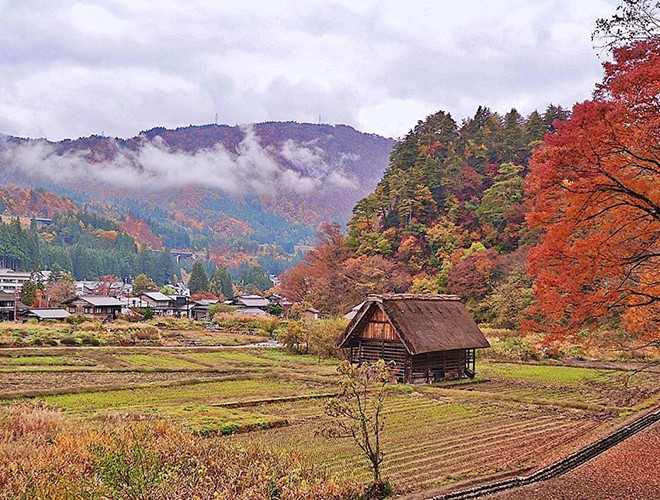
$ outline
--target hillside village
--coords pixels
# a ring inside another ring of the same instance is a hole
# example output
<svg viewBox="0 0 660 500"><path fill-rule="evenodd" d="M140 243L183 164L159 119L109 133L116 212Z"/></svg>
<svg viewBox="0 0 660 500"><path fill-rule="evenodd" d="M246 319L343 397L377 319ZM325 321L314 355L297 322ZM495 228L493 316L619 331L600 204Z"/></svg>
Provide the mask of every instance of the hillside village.
<svg viewBox="0 0 660 500"><path fill-rule="evenodd" d="M201 294L206 298L201 298L199 293L191 297L190 289L181 283L175 286L165 285L163 294L160 290L144 290L134 294L133 285L119 281L71 281L72 290L75 286L75 293L58 304L51 304L56 301L36 286L49 283L52 273L48 271L41 271L34 273L15 271L11 269L0 269L0 314L3 321L22 321L33 319L40 321L55 320L65 320L72 315L97 320L108 321L133 318L148 319L160 317L181 318L207 321L211 319L209 309L215 305L222 304L237 314L287 316L293 303L280 295L272 294L265 296L254 294L237 295L222 300L206 292ZM33 303L27 305L21 302L22 291L26 284L38 290Z"/></svg>

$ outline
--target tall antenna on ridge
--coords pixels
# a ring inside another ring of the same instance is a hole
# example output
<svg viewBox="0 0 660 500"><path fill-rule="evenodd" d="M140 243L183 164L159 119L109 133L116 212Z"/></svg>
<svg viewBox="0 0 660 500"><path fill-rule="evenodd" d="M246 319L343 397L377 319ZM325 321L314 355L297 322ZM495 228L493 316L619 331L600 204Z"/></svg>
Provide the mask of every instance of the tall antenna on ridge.
<svg viewBox="0 0 660 500"><path fill-rule="evenodd" d="M218 124L218 113L215 113L215 122L214 122L217 127Z"/></svg>

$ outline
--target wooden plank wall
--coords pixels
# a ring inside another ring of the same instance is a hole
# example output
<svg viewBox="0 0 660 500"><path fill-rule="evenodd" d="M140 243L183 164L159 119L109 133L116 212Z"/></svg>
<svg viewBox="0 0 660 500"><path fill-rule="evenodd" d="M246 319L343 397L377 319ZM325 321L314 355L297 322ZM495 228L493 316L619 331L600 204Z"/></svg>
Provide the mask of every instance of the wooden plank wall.
<svg viewBox="0 0 660 500"><path fill-rule="evenodd" d="M381 311L378 307L372 314L367 323L360 334L360 338L369 339L399 340L391 324L389 323L382 310Z"/></svg>
<svg viewBox="0 0 660 500"><path fill-rule="evenodd" d="M364 362L371 363L381 359L387 362L395 361L395 368L394 372L397 377L403 378L403 376L407 354L405 348L401 342L388 341L381 339L366 339L360 341L360 345L352 350L352 362L359 363Z"/></svg>
<svg viewBox="0 0 660 500"><path fill-rule="evenodd" d="M432 382L444 379L449 379L460 378L464 376L466 365L466 350L454 350L452 351L443 351L417 355L412 357L411 375L411 383L417 383Z"/></svg>

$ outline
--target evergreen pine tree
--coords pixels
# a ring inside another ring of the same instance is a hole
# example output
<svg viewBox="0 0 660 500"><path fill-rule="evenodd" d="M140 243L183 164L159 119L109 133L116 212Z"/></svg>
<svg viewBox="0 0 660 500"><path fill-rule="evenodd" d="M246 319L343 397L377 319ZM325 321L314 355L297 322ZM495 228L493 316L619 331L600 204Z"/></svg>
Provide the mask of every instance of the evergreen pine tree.
<svg viewBox="0 0 660 500"><path fill-rule="evenodd" d="M188 283L188 287L190 290L191 295L200 292L204 292L208 291L208 278L203 264L198 260L196 260L193 265L191 274L190 279Z"/></svg>

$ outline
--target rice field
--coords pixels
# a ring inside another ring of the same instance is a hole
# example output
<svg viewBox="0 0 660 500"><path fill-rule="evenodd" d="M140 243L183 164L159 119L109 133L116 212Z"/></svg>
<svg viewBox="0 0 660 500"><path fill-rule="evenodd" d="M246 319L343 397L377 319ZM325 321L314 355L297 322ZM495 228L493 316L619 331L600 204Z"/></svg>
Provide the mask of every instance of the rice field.
<svg viewBox="0 0 660 500"><path fill-rule="evenodd" d="M337 390L336 361L290 355L277 349L185 348L126 348L50 348L0 351L0 404L29 397L40 399L75 418L93 422L110 422L117 416L138 419L161 419L182 423L200 435L227 435L223 438L240 443L250 442L300 452L338 476L368 479L367 464L349 439L325 439L318 433L327 423L323 403ZM543 465L554 457L567 454L641 408L655 404L660 400L660 374L648 372L626 380L624 371L480 361L476 381L425 386L392 386L386 401L383 474L402 493L492 474L514 473Z"/></svg>

